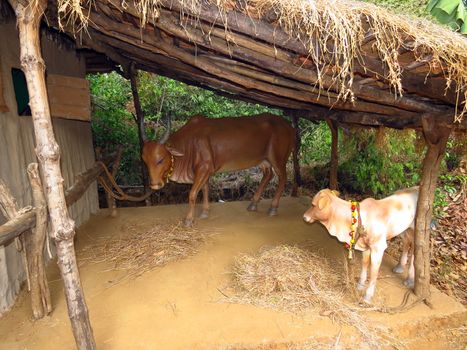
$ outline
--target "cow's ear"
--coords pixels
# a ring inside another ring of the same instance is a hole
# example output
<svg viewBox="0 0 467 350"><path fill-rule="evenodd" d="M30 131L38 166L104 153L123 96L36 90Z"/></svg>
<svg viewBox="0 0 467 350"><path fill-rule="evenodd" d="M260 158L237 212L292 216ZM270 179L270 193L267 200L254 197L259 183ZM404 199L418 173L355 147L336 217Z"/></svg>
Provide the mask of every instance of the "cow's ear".
<svg viewBox="0 0 467 350"><path fill-rule="evenodd" d="M325 195L323 195L318 201L318 206L319 210L322 210L329 205L330 201L330 200L329 196Z"/></svg>
<svg viewBox="0 0 467 350"><path fill-rule="evenodd" d="M184 154L176 149L172 147L166 146L167 150L174 156L184 156Z"/></svg>

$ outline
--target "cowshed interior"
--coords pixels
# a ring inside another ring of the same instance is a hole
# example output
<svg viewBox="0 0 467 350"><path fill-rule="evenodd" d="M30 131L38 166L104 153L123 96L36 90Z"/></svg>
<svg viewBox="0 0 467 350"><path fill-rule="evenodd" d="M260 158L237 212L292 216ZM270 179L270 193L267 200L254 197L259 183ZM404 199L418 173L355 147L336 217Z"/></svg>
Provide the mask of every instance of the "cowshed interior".
<svg viewBox="0 0 467 350"><path fill-rule="evenodd" d="M268 199L261 202L257 213L246 212L247 202L212 203L211 219L197 221L200 229L216 232L194 256L174 262L130 280L112 285L124 272L113 269L111 263L90 264L83 261L83 252L102 238L112 239L126 235L125 225L138 223L146 228L166 220L178 220L186 212L186 205L175 205L141 208L121 208L117 217L112 219L104 210L92 217L77 233L77 257L95 336L100 349L248 349L264 344L271 344L269 349L286 348L284 344L307 342L310 338L317 339L326 344L333 344L341 331L340 344L344 346L355 346L355 330L335 324L317 308L298 314L276 311L251 305L226 302L222 293L226 293L234 257L244 253L254 253L264 246L307 243L315 250L321 251L338 269L342 263L343 245L330 236L320 224L307 225L300 218L309 205L309 198L282 198L279 216L267 217ZM55 264L50 264L48 271L54 311L50 316L35 322L29 319L29 301L24 290L14 309L0 320L0 349L72 349L75 341L70 331L62 284ZM453 299L432 288L433 310L422 303L406 312L393 315L371 312L365 315L371 322L391 329L395 338L406 343L409 349L440 349L450 345L440 326L457 328L462 322L465 308ZM398 306L406 290L403 284L403 276L393 274L391 270L396 262L386 255L378 283L376 301Z"/></svg>

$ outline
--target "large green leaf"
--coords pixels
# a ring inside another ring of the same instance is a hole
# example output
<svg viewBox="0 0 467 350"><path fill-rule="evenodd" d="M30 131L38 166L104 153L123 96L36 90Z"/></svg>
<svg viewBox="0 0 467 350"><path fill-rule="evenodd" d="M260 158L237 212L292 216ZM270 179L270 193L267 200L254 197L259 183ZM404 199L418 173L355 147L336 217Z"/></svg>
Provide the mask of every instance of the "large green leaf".
<svg viewBox="0 0 467 350"><path fill-rule="evenodd" d="M449 25L452 29L460 32L463 34L467 34L467 14L465 0L431 0L429 3L427 8L431 15L433 16L441 23Z"/></svg>

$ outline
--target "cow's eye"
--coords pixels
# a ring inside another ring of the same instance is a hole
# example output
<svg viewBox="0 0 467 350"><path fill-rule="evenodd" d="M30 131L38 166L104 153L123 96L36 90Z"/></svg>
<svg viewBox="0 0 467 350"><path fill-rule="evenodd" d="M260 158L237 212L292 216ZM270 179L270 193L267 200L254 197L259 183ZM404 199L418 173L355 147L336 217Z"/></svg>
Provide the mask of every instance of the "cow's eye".
<svg viewBox="0 0 467 350"><path fill-rule="evenodd" d="M164 159L163 157L161 160L160 158L159 162L158 160L156 164L158 165L162 163Z"/></svg>

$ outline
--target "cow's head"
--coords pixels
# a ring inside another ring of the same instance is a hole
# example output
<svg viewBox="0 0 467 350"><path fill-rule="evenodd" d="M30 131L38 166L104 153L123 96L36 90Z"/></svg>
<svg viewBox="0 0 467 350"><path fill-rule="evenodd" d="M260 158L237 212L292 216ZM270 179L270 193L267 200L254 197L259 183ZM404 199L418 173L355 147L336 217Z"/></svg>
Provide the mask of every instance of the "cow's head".
<svg viewBox="0 0 467 350"><path fill-rule="evenodd" d="M181 156L184 154L166 144L166 142L169 136L170 129L168 127L165 135L158 141L148 141L143 133L144 143L142 153L142 158L147 167L149 175L151 189L158 190L162 188L168 181L174 170L174 157Z"/></svg>
<svg viewBox="0 0 467 350"><path fill-rule="evenodd" d="M311 207L304 213L303 218L306 222L311 223L316 221L325 222L330 218L331 212L331 208L332 196L338 196L339 192L328 189L325 189L318 192L313 198L311 203Z"/></svg>

